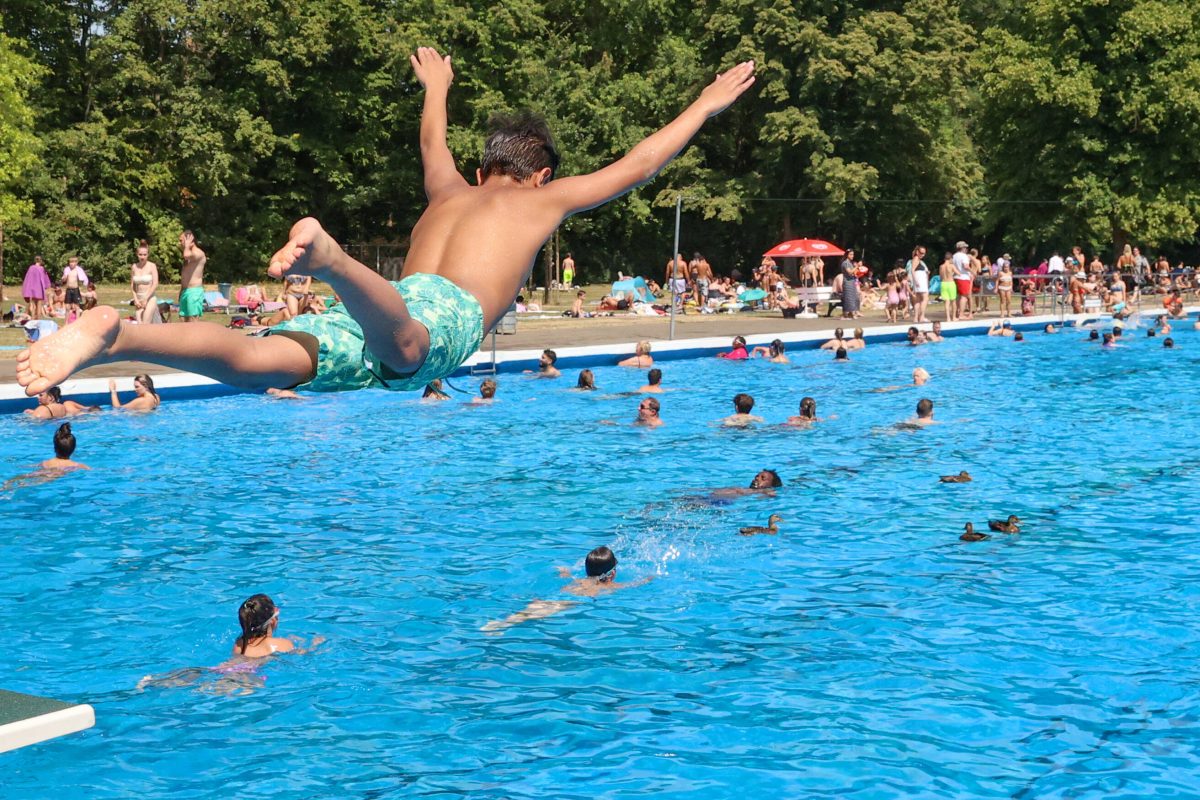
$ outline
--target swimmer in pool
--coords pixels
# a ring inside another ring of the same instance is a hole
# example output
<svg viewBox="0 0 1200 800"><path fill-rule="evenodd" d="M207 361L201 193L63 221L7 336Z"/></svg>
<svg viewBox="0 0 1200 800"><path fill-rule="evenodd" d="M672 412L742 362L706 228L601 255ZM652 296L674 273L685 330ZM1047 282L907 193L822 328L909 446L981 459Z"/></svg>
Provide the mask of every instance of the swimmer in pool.
<svg viewBox="0 0 1200 800"><path fill-rule="evenodd" d="M648 383L637 390L638 393L663 393L664 391L661 385L662 377L662 371L658 368L652 368L647 375Z"/></svg>
<svg viewBox="0 0 1200 800"><path fill-rule="evenodd" d="M928 398L921 398L916 407L916 416L902 423L898 423L897 427L912 429L920 428L935 424L934 415L934 404L932 400Z"/></svg>
<svg viewBox="0 0 1200 800"><path fill-rule="evenodd" d="M849 362L848 354L846 348L838 348L835 353L835 362Z"/></svg>
<svg viewBox="0 0 1200 800"><path fill-rule="evenodd" d="M1005 319L1002 323L999 319L992 323L987 332L987 336L998 336L1005 337L1015 335L1010 322Z"/></svg>
<svg viewBox="0 0 1200 800"><path fill-rule="evenodd" d="M712 499L719 499L739 497L757 494L768 497L775 497L775 489L783 486L783 481L775 470L769 469L762 469L754 477L749 486L744 488L738 487L721 488L712 491L708 496Z"/></svg>
<svg viewBox="0 0 1200 800"><path fill-rule="evenodd" d="M735 409L735 413L721 420L722 426L745 427L755 423L760 423L765 420L761 417L751 413L755 403L754 399L751 395L744 393L738 393L732 400Z"/></svg>
<svg viewBox="0 0 1200 800"><path fill-rule="evenodd" d="M275 636L279 623L279 609L270 597L264 594L256 594L245 600L239 608L238 619L241 632L233 644L231 658L217 666L204 668L196 667L178 669L158 676L147 675L138 682L137 689L189 686L209 676L216 679L209 690L221 694L247 694L262 686L267 679L257 672L267 658L277 654L290 653L303 654L309 652L326 640L322 636L314 637L308 646L299 649L291 639Z"/></svg>
<svg viewBox="0 0 1200 800"><path fill-rule="evenodd" d="M774 339L769 346L756 346L751 351L751 358L761 356L767 357L770 363L778 363L785 364L790 362L785 353L786 347L783 341L779 339Z"/></svg>
<svg viewBox="0 0 1200 800"><path fill-rule="evenodd" d="M557 355L555 351L550 349L545 349L539 358L539 370L535 373L530 370L525 370L526 374L536 374L536 378L551 379L560 377L561 373L556 367Z"/></svg>
<svg viewBox="0 0 1200 800"><path fill-rule="evenodd" d="M810 397L803 397L800 402L798 415L789 417L784 424L790 426L807 426L820 420L816 415L816 403L814 398Z"/></svg>
<svg viewBox="0 0 1200 800"><path fill-rule="evenodd" d="M447 143L447 97L454 75L450 57L423 46L409 59L425 94L419 138L428 206L413 228L401 282L394 284L348 255L314 218L303 218L292 227L287 244L270 259L268 273L275 278L302 273L329 284L342 301L325 314L297 316L253 337L218 325L195 322L186 326L124 325L116 308L101 307L88 311L75 323L19 353L16 363L17 380L29 397L38 394L88 366L122 360L146 361L201 374L244 389L296 388L330 392L380 386L396 390L420 390L432 380L452 374L478 348L484 336L507 312L545 242L566 218L605 203L650 181L685 147L706 121L731 105L754 83L754 61L745 61L719 74L677 118L636 145L628 154L596 172L553 180L560 159L545 121L528 114L499 122L487 139L475 186L459 173Z"/></svg>
<svg viewBox="0 0 1200 800"><path fill-rule="evenodd" d="M69 423L64 423L56 430L53 443L55 452L54 458L43 461L39 464L39 469L45 471L59 471L85 469L90 469L85 465L70 459L76 448L76 439L73 434Z"/></svg>
<svg viewBox="0 0 1200 800"><path fill-rule="evenodd" d="M915 367L912 372L913 381L909 384L889 386L875 389L870 391L877 392L888 392L923 386L930 380L930 375L923 367Z"/></svg>
<svg viewBox="0 0 1200 800"><path fill-rule="evenodd" d="M647 576L634 582L616 583L617 559L609 547L601 546L589 552L585 560L586 577L576 579L560 590L565 593L581 597L593 598L619 590L644 585L651 580L653 576ZM546 618L577 605L577 601L564 600L552 601L534 599L521 611L510 615L503 620L491 621L480 629L486 633L499 635L505 629L524 622ZM560 577L569 578L573 575L568 567L558 567Z"/></svg>
<svg viewBox="0 0 1200 800"><path fill-rule="evenodd" d="M490 378L484 380L479 387L479 397L471 400L471 405L490 405L495 401L495 397L498 385L496 380Z"/></svg>
<svg viewBox="0 0 1200 800"><path fill-rule="evenodd" d="M640 427L656 428L664 424L660 416L660 404L658 400L654 398L643 398L639 403L637 415L633 424Z"/></svg>

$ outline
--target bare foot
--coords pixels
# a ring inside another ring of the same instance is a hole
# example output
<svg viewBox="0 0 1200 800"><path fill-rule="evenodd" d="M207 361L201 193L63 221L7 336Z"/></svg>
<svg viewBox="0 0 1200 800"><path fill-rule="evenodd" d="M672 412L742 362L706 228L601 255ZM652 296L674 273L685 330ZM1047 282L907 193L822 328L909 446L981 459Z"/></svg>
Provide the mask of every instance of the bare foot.
<svg viewBox="0 0 1200 800"><path fill-rule="evenodd" d="M34 396L60 383L77 371L98 362L100 357L109 353L119 333L120 318L117 311L110 307L98 307L84 313L76 322L63 328L44 340L40 340L18 354L16 364L17 380L28 396Z"/></svg>
<svg viewBox="0 0 1200 800"><path fill-rule="evenodd" d="M271 277L280 278L290 271L319 278L324 280L334 268L335 262L344 254L337 242L325 232L318 221L311 217L304 217L292 226L288 243L273 256L269 264L268 273Z"/></svg>

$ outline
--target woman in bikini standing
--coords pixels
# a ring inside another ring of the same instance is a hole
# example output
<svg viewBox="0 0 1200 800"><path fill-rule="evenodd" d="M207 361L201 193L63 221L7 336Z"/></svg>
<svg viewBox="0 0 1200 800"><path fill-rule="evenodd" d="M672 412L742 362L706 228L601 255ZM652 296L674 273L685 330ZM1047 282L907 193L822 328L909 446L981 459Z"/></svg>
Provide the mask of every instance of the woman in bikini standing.
<svg viewBox="0 0 1200 800"><path fill-rule="evenodd" d="M141 240L136 251L137 261L131 265L131 287L133 303L136 309L135 316L136 321L142 324L151 324L161 322L156 294L159 283L159 272L156 264L148 260L148 242Z"/></svg>

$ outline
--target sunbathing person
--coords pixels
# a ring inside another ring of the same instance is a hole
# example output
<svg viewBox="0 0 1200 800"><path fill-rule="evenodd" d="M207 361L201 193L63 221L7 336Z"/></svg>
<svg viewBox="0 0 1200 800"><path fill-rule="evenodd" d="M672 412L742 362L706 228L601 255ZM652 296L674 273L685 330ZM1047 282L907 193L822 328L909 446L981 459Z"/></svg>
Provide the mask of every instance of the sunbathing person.
<svg viewBox="0 0 1200 800"><path fill-rule="evenodd" d="M647 576L637 581L625 583L616 583L617 559L608 547L600 546L589 552L585 560L585 578L575 579L560 591L576 596L593 598L622 589L645 585L653 576ZM482 627L482 631L497 635L505 629L524 622L546 618L577 605L576 601L563 600L549 601L535 599L520 611L510 615L504 619L490 622ZM572 574L568 567L558 567L559 577L570 578Z"/></svg>
<svg viewBox="0 0 1200 800"><path fill-rule="evenodd" d="M560 161L545 123L528 115L499 124L487 139L475 187L459 174L446 141L448 92L454 75L450 60L430 48L420 48L410 61L425 91L420 140L428 205L412 232L402 280L395 285L347 254L314 218L304 218L293 226L287 244L272 257L268 272L277 279L295 271L329 284L343 301L324 315L304 315L271 328L264 337L248 337L220 326L197 323L184 327L122 325L117 310L105 306L84 314L79 322L20 353L17 359L17 380L32 397L91 364L136 359L194 372L247 389L292 388L331 391L379 386L400 390L420 390L433 379L450 375L476 351L483 338L508 311L544 243L567 217L603 204L649 181L683 148L709 118L727 108L753 84L754 62L746 61L719 75L681 115L634 147L625 157L591 174L560 179L547 191ZM486 268L481 267L478 253L488 253Z"/></svg>

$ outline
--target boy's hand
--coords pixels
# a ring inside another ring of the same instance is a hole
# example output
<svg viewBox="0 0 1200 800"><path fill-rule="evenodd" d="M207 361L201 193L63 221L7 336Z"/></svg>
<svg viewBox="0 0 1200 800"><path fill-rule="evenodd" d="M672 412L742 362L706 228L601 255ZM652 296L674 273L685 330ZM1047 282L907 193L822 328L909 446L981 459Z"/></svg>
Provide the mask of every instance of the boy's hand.
<svg viewBox="0 0 1200 800"><path fill-rule="evenodd" d="M421 47L410 58L415 74L420 83L428 90L434 88L448 89L454 78L450 54L443 58L434 48L426 47Z"/></svg>
<svg viewBox="0 0 1200 800"><path fill-rule="evenodd" d="M754 61L744 61L724 73L718 73L716 80L704 89L696 103L703 109L709 118L724 110L746 91L754 82Z"/></svg>

